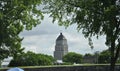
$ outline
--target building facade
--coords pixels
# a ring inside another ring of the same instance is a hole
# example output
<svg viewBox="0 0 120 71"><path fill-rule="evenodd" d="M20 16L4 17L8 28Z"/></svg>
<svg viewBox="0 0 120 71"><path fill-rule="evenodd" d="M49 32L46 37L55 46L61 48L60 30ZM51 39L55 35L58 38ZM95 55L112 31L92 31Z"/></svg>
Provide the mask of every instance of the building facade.
<svg viewBox="0 0 120 71"><path fill-rule="evenodd" d="M83 59L83 63L87 63L92 64L98 63L96 62L98 61L96 56L84 56Z"/></svg>
<svg viewBox="0 0 120 71"><path fill-rule="evenodd" d="M54 54L54 58L58 60L62 60L63 56L67 54L68 52L68 47L67 40L61 32L60 34L56 40L56 42Z"/></svg>

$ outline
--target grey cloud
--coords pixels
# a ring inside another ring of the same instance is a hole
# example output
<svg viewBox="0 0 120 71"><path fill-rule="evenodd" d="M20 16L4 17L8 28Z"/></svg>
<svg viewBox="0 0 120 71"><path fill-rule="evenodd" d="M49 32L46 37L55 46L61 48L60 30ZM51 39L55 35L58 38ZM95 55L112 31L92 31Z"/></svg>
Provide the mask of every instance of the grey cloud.
<svg viewBox="0 0 120 71"><path fill-rule="evenodd" d="M66 29L63 27L58 26L57 23L54 23L53 25L52 20L51 18L48 18L48 15L45 15L45 17L41 24L29 31L24 31L19 35L22 37L24 37L24 39L22 43L22 46L26 47L26 50L33 50L37 52L37 53L41 53L53 55L53 53L55 45L55 41L58 36L60 32L61 29L63 33L63 34L67 39L68 41L69 51L75 52L83 54L88 53L92 53L92 52L88 44L88 40L84 38L84 37L81 33L81 32L78 33L76 29L76 25L73 25L69 27ZM102 51L100 50L106 49L104 44L104 40L102 39L106 39L101 37L100 40L99 38L97 42L96 40L98 39L93 38L93 39L95 46L94 50L96 51L98 50Z"/></svg>
<svg viewBox="0 0 120 71"><path fill-rule="evenodd" d="M34 27L32 30L28 31L24 30L20 35L21 36L27 36L40 35L51 35L59 33L61 29L64 30L62 29L66 30L64 29L66 28L58 26L58 24L56 23L53 24L52 21L52 19L47 16L49 15L45 15L45 17L43 21L42 21L40 25L37 25L37 27Z"/></svg>

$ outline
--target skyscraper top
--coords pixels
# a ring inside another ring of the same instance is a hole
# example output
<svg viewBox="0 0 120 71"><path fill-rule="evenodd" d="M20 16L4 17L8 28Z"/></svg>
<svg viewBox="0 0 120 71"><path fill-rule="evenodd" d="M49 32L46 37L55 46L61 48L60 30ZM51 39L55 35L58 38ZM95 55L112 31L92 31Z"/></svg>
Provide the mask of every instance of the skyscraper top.
<svg viewBox="0 0 120 71"><path fill-rule="evenodd" d="M57 39L58 40L65 40L63 39L67 40L66 39L62 33L61 32Z"/></svg>

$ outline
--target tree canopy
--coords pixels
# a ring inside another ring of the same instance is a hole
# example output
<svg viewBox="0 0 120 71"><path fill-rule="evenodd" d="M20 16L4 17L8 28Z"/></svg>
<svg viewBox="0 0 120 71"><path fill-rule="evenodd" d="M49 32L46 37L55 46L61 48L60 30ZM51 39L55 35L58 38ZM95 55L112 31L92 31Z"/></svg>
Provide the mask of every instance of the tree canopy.
<svg viewBox="0 0 120 71"><path fill-rule="evenodd" d="M63 57L63 62L73 63L71 64L76 63L77 63L77 64L82 62L82 55L77 53L71 52L70 52L64 56Z"/></svg>
<svg viewBox="0 0 120 71"><path fill-rule="evenodd" d="M104 50L101 52L100 53L98 56L98 63L110 63L110 55L111 57L109 49L106 50ZM120 63L120 56L119 56L116 63Z"/></svg>
<svg viewBox="0 0 120 71"><path fill-rule="evenodd" d="M110 63L110 54L109 50L105 50L101 52L98 57L98 63Z"/></svg>
<svg viewBox="0 0 120 71"><path fill-rule="evenodd" d="M26 0L0 0L0 57L3 57L1 58L0 59L0 60L8 56L9 55L14 55L11 53L16 52L14 53L19 52L20 52L24 49L22 48L21 47L21 41L24 39L20 37L19 36L20 32L24 31L23 30L23 29L30 30L37 25L40 24L41 19L43 19L43 16L41 12L37 7L41 4L41 0L28 0L30 1Z"/></svg>
<svg viewBox="0 0 120 71"><path fill-rule="evenodd" d="M21 54L20 55L15 58L17 59L14 59L10 62L9 67L16 66L39 66L48 65L52 65L53 64L55 60L52 56L41 54L36 54L32 52L28 51L27 53Z"/></svg>
<svg viewBox="0 0 120 71"><path fill-rule="evenodd" d="M88 57L93 56L93 54L87 53L83 56L90 56Z"/></svg>
<svg viewBox="0 0 120 71"><path fill-rule="evenodd" d="M44 4L46 4L46 6L45 8L47 13L50 13L50 16L53 17L53 22L57 20L59 24L59 25L63 25L67 27L73 24L77 24L77 31L82 30L82 32L85 36L89 38L93 36L97 36L97 38L102 35L106 36L106 40L105 43L111 50L111 71L114 71L114 66L119 54L120 46L120 0L44 0ZM92 42L90 45L92 46Z"/></svg>

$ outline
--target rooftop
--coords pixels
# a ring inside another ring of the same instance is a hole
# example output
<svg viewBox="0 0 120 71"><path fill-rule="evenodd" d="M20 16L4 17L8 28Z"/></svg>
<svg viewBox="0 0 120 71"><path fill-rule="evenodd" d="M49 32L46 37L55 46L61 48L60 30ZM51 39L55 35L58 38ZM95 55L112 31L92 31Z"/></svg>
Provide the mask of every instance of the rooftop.
<svg viewBox="0 0 120 71"><path fill-rule="evenodd" d="M57 39L58 40L62 40L66 39L62 33L61 32Z"/></svg>

